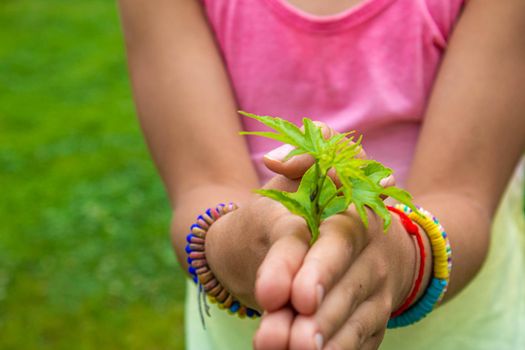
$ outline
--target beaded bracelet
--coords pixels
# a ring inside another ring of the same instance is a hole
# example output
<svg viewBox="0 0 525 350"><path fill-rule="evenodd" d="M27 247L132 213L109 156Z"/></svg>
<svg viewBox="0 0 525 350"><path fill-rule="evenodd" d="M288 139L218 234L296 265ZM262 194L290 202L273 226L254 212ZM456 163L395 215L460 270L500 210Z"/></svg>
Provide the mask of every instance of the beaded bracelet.
<svg viewBox="0 0 525 350"><path fill-rule="evenodd" d="M424 230L428 236L432 247L433 267L433 276L422 298L416 303L399 316L391 318L388 322L387 328L396 328L410 325L422 319L436 307L442 301L447 289L452 265L450 244L446 232L435 217L430 213L422 208L418 207L420 214L412 211L408 206L399 204L394 207L400 210L407 214L410 219L420 225Z"/></svg>
<svg viewBox="0 0 525 350"><path fill-rule="evenodd" d="M420 262L413 288L412 289L405 301L398 309L391 314L391 318L397 317L407 310L414 301L417 295L421 288L424 275L426 255L423 240L420 232L417 226L410 219L404 212L394 207L388 206L387 205L387 209L392 212L397 214L400 218L402 224L409 235L416 237L417 246L419 251L419 258Z"/></svg>
<svg viewBox="0 0 525 350"><path fill-rule="evenodd" d="M211 303L216 303L220 309L226 309L231 315L235 314L242 318L248 317L255 318L260 316L259 312L244 305L239 301L224 287L219 282L211 270L206 260L205 247L206 234L213 223L226 214L237 209L237 205L233 203L228 203L230 205L220 204L215 208L207 209L206 212L198 216L196 222L190 228L190 232L187 236L187 246L186 244L187 261L189 265L188 271L198 287L199 299L199 308L201 319L204 325L204 318L202 314L201 301L201 293L205 308L206 314L210 316L208 307L205 296L206 294Z"/></svg>

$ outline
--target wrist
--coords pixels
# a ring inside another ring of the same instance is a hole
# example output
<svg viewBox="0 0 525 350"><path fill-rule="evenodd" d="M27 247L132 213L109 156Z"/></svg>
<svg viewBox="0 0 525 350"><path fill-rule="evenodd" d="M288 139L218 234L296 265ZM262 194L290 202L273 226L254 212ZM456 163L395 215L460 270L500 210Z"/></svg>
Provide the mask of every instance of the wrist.
<svg viewBox="0 0 525 350"><path fill-rule="evenodd" d="M272 225L284 210L276 210L273 206L276 202L264 197L254 196L252 200L246 202L244 206L226 215L211 226L209 230L205 248L207 252L208 264L218 280L238 299L246 305L252 307L257 307L254 294L257 271L264 258L265 254L269 248L271 238L267 235Z"/></svg>
<svg viewBox="0 0 525 350"><path fill-rule="evenodd" d="M397 282L394 286L394 299L392 305L393 311L400 309L410 296L415 284L420 266L421 262L419 256L418 248L414 238L406 232L405 228L402 224L397 215L392 215L392 230L394 239L398 240L401 247L399 257L402 260L398 263L399 269Z"/></svg>
<svg viewBox="0 0 525 350"><path fill-rule="evenodd" d="M254 196L249 191L242 188L227 186L207 184L196 187L190 190L184 191L179 193L177 199L173 204L171 224L171 237L172 245L178 259L180 265L186 272L188 267L185 250L186 242L186 237L189 232L190 226L195 222L195 218L207 208L215 207L218 203L227 202L233 202L242 205L249 200L249 198Z"/></svg>

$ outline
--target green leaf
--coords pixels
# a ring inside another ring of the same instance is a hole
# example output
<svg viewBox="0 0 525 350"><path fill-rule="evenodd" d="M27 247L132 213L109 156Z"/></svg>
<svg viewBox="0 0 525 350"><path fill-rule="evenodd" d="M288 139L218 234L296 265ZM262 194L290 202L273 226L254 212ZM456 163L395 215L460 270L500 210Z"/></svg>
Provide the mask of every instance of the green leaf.
<svg viewBox="0 0 525 350"><path fill-rule="evenodd" d="M310 197L312 193L313 193L317 186L317 180L318 180L316 175L315 166L311 166L305 173L301 179L298 189L295 193L292 194L294 198L300 202L306 207L310 210L311 206L311 201Z"/></svg>
<svg viewBox="0 0 525 350"><path fill-rule="evenodd" d="M280 118L267 116L260 116L250 113L242 111L238 111L241 115L257 120L265 125L270 128L276 131L279 136L280 134L282 139L286 139L286 141L281 141L290 144L298 148L305 149L305 137L302 131L294 124L286 120ZM241 134L258 135L266 137L276 138L271 136L269 135L275 135L274 133L270 133L262 135L255 132L241 132Z"/></svg>
<svg viewBox="0 0 525 350"><path fill-rule="evenodd" d="M259 189L254 191L254 192L277 201L284 205L288 210L294 214L299 215L305 217L310 215L309 211L305 208L304 204L299 201L292 195L296 194L272 189Z"/></svg>
<svg viewBox="0 0 525 350"><path fill-rule="evenodd" d="M369 162L365 168L363 169L365 174L370 180L376 184L379 184L380 181L385 178L391 175L393 171L392 170L392 169L386 167L377 161L369 160Z"/></svg>
<svg viewBox="0 0 525 350"><path fill-rule="evenodd" d="M414 211L418 213L419 213L419 211L412 201L412 196L406 191L396 187L392 186L393 187L384 188L382 192L382 194L383 194L392 198L403 204L407 205L408 206Z"/></svg>
<svg viewBox="0 0 525 350"><path fill-rule="evenodd" d="M251 131L242 131L238 133L241 135L250 135L259 136L267 138L276 140L283 143L290 144L294 141L292 140L286 135L271 132Z"/></svg>
<svg viewBox="0 0 525 350"><path fill-rule="evenodd" d="M325 142L323 137L321 128L315 125L311 120L307 118L303 118L303 124L305 129L304 136L305 134L305 139L308 144L308 148L312 153L317 155L323 146Z"/></svg>
<svg viewBox="0 0 525 350"><path fill-rule="evenodd" d="M333 197L337 195L337 189L335 184L332 179L328 176L327 175L324 181L319 200L319 202L321 206L325 206L328 199L333 198Z"/></svg>
<svg viewBox="0 0 525 350"><path fill-rule="evenodd" d="M261 189L254 191L257 193L275 200L282 204L292 213L300 216L304 218L312 234L312 240L318 239L319 231L319 225L320 223L313 214L310 196L316 185L316 179L314 167L311 167L305 174L301 180L298 190L295 192L288 192L269 189Z"/></svg>
<svg viewBox="0 0 525 350"><path fill-rule="evenodd" d="M380 196L382 192L382 188L371 181L364 181L360 179L351 179L352 185L353 185L352 200L365 226L368 227L368 219L366 213L365 206L367 206L373 210L377 215L383 219L383 227L386 232L391 222L391 216Z"/></svg>
<svg viewBox="0 0 525 350"><path fill-rule="evenodd" d="M287 161L291 158L295 156L307 153L307 151L303 149L293 149L289 154L284 157L283 162L285 162Z"/></svg>
<svg viewBox="0 0 525 350"><path fill-rule="evenodd" d="M336 214L340 213L348 209L348 204L344 196L338 196L331 200L326 206L323 211L321 216L321 220L324 220Z"/></svg>

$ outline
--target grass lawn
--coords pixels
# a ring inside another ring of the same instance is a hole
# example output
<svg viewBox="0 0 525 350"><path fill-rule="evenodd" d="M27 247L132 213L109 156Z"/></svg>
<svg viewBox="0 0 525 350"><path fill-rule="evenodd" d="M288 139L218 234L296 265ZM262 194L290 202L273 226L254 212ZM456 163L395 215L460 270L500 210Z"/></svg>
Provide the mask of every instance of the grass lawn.
<svg viewBox="0 0 525 350"><path fill-rule="evenodd" d="M184 279L172 253L168 237L169 207L161 184L149 158L136 121L126 70L123 45L115 2L106 0L75 1L69 0L1 0L0 5L0 338L0 349L183 349L183 309Z"/></svg>

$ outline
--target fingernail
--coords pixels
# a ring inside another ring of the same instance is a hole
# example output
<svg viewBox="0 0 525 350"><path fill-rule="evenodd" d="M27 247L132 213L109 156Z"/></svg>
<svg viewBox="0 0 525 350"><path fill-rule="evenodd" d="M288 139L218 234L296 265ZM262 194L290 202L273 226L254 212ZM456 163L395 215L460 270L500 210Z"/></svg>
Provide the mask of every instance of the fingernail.
<svg viewBox="0 0 525 350"><path fill-rule="evenodd" d="M324 297L324 289L322 285L320 284L319 284L316 286L317 306L319 308Z"/></svg>
<svg viewBox="0 0 525 350"><path fill-rule="evenodd" d="M318 350L322 350L323 344L323 336L319 333L318 332L315 336L316 349Z"/></svg>
<svg viewBox="0 0 525 350"><path fill-rule="evenodd" d="M383 187L385 187L390 181L391 183L392 177L392 175L390 175L380 180L379 185Z"/></svg>
<svg viewBox="0 0 525 350"><path fill-rule="evenodd" d="M266 154L265 153L265 157L274 160L278 161L282 161L295 147L292 146L292 145L286 144L274 149Z"/></svg>

